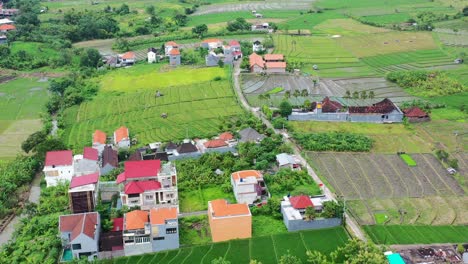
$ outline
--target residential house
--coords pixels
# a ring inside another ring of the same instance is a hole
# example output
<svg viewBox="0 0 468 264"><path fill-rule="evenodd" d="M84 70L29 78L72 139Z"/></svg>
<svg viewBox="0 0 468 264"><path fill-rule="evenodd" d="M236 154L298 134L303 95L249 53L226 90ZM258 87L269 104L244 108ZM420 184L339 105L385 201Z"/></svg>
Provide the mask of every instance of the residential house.
<svg viewBox="0 0 468 264"><path fill-rule="evenodd" d="M93 140L92 147L97 150L98 150L99 155L102 155L103 150L106 145L107 139L106 133L102 131L98 130L96 130L93 134Z"/></svg>
<svg viewBox="0 0 468 264"><path fill-rule="evenodd" d="M265 137L265 135L259 133L254 129L250 127L249 127L239 131L239 135L240 137L239 142L249 142L260 143Z"/></svg>
<svg viewBox="0 0 468 264"><path fill-rule="evenodd" d="M418 107L414 106L407 109L403 110L404 116L407 118L409 122L423 122L430 121L430 119L429 115Z"/></svg>
<svg viewBox="0 0 468 264"><path fill-rule="evenodd" d="M181 55L179 49L175 48L173 48L169 53L169 65L173 66L177 66L181 64Z"/></svg>
<svg viewBox="0 0 468 264"><path fill-rule="evenodd" d="M14 24L13 23L15 22L7 18L2 18L4 19L0 19L0 25Z"/></svg>
<svg viewBox="0 0 468 264"><path fill-rule="evenodd" d="M254 53L256 52L260 52L264 51L264 50L263 46L259 40L257 40L253 42L252 49Z"/></svg>
<svg viewBox="0 0 468 264"><path fill-rule="evenodd" d="M106 55L102 57L102 59L103 63L109 67L113 68L116 67L120 67L119 60L119 56L117 55Z"/></svg>
<svg viewBox="0 0 468 264"><path fill-rule="evenodd" d="M8 17L16 15L19 11L18 9L7 9L3 8L3 4L0 0L0 18Z"/></svg>
<svg viewBox="0 0 468 264"><path fill-rule="evenodd" d="M100 175L105 175L111 172L113 169L118 168L119 164L118 163L118 155L117 151L112 148L113 147L108 145L104 147L102 154L101 162L100 167Z"/></svg>
<svg viewBox="0 0 468 264"><path fill-rule="evenodd" d="M122 204L131 207L138 206L143 209L147 209L157 207L178 206L177 179L176 167L171 163L167 163L161 166L160 160L143 160L141 161L127 161L124 165L124 172L118 175L116 183L121 185L121 190L120 195Z"/></svg>
<svg viewBox="0 0 468 264"><path fill-rule="evenodd" d="M151 229L151 225L149 219L149 211L135 210L124 214L123 240L123 244L124 248L125 256L138 255L152 252Z"/></svg>
<svg viewBox="0 0 468 264"><path fill-rule="evenodd" d="M257 54L254 52L249 56L250 70L253 73L263 73L264 71L265 64L262 57Z"/></svg>
<svg viewBox="0 0 468 264"><path fill-rule="evenodd" d="M150 211L150 220L152 232L151 231L152 241L152 246L153 252L156 252L166 250L170 250L179 248L179 238L178 215L178 211L176 207L166 207L164 208L152 208Z"/></svg>
<svg viewBox="0 0 468 264"><path fill-rule="evenodd" d="M214 38L210 38L212 39L207 39L202 41L201 46L203 48L210 49L208 50L216 49L222 47L223 43L222 40Z"/></svg>
<svg viewBox="0 0 468 264"><path fill-rule="evenodd" d="M354 122L368 122L385 123L402 122L403 118L403 113L390 99L386 98L381 101L377 103L373 104L369 106L350 106L348 110L349 112L349 121Z"/></svg>
<svg viewBox="0 0 468 264"><path fill-rule="evenodd" d="M236 51L241 51L241 46L239 42L240 41L235 40L231 40L229 43L229 45L231 48L231 50Z"/></svg>
<svg viewBox="0 0 468 264"><path fill-rule="evenodd" d="M272 29L270 29L269 23L265 23L267 22L263 23L254 24L251 26L251 30L254 31L259 31L272 32Z"/></svg>
<svg viewBox="0 0 468 264"><path fill-rule="evenodd" d="M263 15L259 13L256 13L255 16L257 18L263 18Z"/></svg>
<svg viewBox="0 0 468 264"><path fill-rule="evenodd" d="M237 145L237 141L234 137L232 133L228 132L222 132L218 137L218 139L222 140L228 144L231 145Z"/></svg>
<svg viewBox="0 0 468 264"><path fill-rule="evenodd" d="M166 146L166 151L168 154L169 155L173 155L175 151L176 151L178 146L176 146L178 145L172 142L168 142Z"/></svg>
<svg viewBox="0 0 468 264"><path fill-rule="evenodd" d="M0 35L0 44L7 44L8 40L7 42L7 36L3 35Z"/></svg>
<svg viewBox="0 0 468 264"><path fill-rule="evenodd" d="M98 150L95 149L90 147L85 147L82 155L76 155L73 157L74 161L74 176L80 176L89 174L97 172L99 172L100 168L99 167L99 155Z"/></svg>
<svg viewBox="0 0 468 264"><path fill-rule="evenodd" d="M172 151L172 156L181 157L199 157L197 156L201 155L200 150L195 146L194 142L188 139L185 139L181 145L177 146L177 149Z"/></svg>
<svg viewBox="0 0 468 264"><path fill-rule="evenodd" d="M280 169L283 168L288 168L292 170L300 170L301 168L300 164L299 163L293 156L286 153L283 153L276 155L276 160L278 165Z"/></svg>
<svg viewBox="0 0 468 264"><path fill-rule="evenodd" d="M205 58L206 66L211 67L218 66L219 64L220 56L219 56L213 51L209 51L208 55L205 56Z"/></svg>
<svg viewBox="0 0 468 264"><path fill-rule="evenodd" d="M277 73L286 73L286 62L267 62L265 63L266 73L270 74Z"/></svg>
<svg viewBox="0 0 468 264"><path fill-rule="evenodd" d="M159 53L161 52L157 49L152 47L153 48L148 48L147 55L147 57L148 63L152 63L159 62L160 57Z"/></svg>
<svg viewBox="0 0 468 264"><path fill-rule="evenodd" d="M75 177L72 178L68 192L69 194L70 208L73 213L81 213L90 212L94 211L97 199L98 189L99 173L97 172L91 174Z"/></svg>
<svg viewBox="0 0 468 264"><path fill-rule="evenodd" d="M4 24L0 25L0 33L7 33L5 32L16 30L16 27L12 24Z"/></svg>
<svg viewBox="0 0 468 264"><path fill-rule="evenodd" d="M130 148L131 141L129 135L129 129L124 126L123 126L119 128L114 132L114 145L119 148L126 149Z"/></svg>
<svg viewBox="0 0 468 264"><path fill-rule="evenodd" d="M294 231L310 229L314 229L327 228L341 225L341 218L323 218L307 219L305 212L308 207L312 207L316 213L321 213L323 209L324 203L331 200L324 195L316 196L311 197L306 195L300 195L298 196L289 197L284 197L281 203L281 211L283 215L283 221L289 232L290 231Z"/></svg>
<svg viewBox="0 0 468 264"><path fill-rule="evenodd" d="M231 186L232 184L234 194L238 203L244 203L249 205L269 197L269 195L263 176L260 171L254 170L246 170L242 171L235 172L231 174Z"/></svg>
<svg viewBox="0 0 468 264"><path fill-rule="evenodd" d="M69 256L70 252L74 259L79 259L83 257L88 257L88 260L93 260L97 257L100 232L100 215L96 212L88 212L79 214L63 215L59 217L59 228L62 245L64 250L62 260L70 260L63 257Z"/></svg>
<svg viewBox="0 0 468 264"><path fill-rule="evenodd" d="M136 56L135 52L131 51L129 51L123 54L119 55L119 58L121 62L121 64L125 66L132 65L136 62Z"/></svg>
<svg viewBox="0 0 468 264"><path fill-rule="evenodd" d="M60 182L70 181L74 173L74 168L72 151L68 150L61 151L50 151L46 153L45 164L43 170L45 177L47 187L56 186Z"/></svg>
<svg viewBox="0 0 468 264"><path fill-rule="evenodd" d="M282 54L265 54L264 57L265 62L283 62L284 60L284 55Z"/></svg>
<svg viewBox="0 0 468 264"><path fill-rule="evenodd" d="M234 239L239 239L250 238L252 234L252 216L249 208L247 204L228 204L226 200L222 199L208 201L208 211L207 211L211 233L213 242L219 242Z"/></svg>
<svg viewBox="0 0 468 264"><path fill-rule="evenodd" d="M166 56L170 56L170 51L173 49L178 49L179 47L177 43L173 41L168 41L170 42L166 42L164 46L165 48L165 54Z"/></svg>

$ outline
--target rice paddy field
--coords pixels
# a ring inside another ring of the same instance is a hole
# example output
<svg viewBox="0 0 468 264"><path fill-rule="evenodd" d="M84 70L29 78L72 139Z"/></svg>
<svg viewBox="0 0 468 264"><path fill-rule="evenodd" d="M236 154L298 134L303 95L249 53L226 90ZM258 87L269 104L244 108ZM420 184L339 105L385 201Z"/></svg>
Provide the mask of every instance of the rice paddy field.
<svg viewBox="0 0 468 264"><path fill-rule="evenodd" d="M146 69L150 66L142 65L142 70L138 64L131 69L120 69L101 79L101 90L95 99L67 109L64 114L65 130L63 137L67 143L75 149L91 144L91 136L94 130L101 129L110 135L117 128L123 125L128 126L132 138L136 138L139 144L144 144L156 141L164 142L179 139L211 136L216 134L223 119L227 117L239 114L243 111L238 104L230 84L227 71L220 70L213 68L203 68L184 71L178 69L159 72L155 67L154 72ZM135 71L138 78L130 74L126 70ZM213 78L218 76L222 78L218 81L214 81ZM162 96L156 97L157 90ZM167 114L167 118L162 118L163 114ZM167 73L171 78L166 77Z"/></svg>
<svg viewBox="0 0 468 264"><path fill-rule="evenodd" d="M238 240L233 240L226 242L216 243L192 247L181 248L177 250L161 252L153 254L120 258L115 260L115 263L123 264L138 263L203 263L210 264L215 259L221 258L232 263L247 263L252 259L265 263L277 263L281 257L289 252L298 257L305 262L307 258L305 254L307 250L316 250L325 253L329 253L333 251L338 247L343 245L348 240L348 236L345 230L341 227L336 228L287 233L273 235L254 237L250 239Z"/></svg>
<svg viewBox="0 0 468 264"><path fill-rule="evenodd" d="M468 241L468 226L403 226L364 226L364 229L369 236L375 243L388 245L401 244L420 244L443 243L464 243Z"/></svg>

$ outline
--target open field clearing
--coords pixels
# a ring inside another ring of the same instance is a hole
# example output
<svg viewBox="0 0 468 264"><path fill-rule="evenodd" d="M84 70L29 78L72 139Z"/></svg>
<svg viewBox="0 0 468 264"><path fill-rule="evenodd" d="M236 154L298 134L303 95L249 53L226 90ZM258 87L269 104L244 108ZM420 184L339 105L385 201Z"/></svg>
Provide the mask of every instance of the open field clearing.
<svg viewBox="0 0 468 264"><path fill-rule="evenodd" d="M420 244L443 243L463 243L468 241L468 226L400 226L396 225L390 226L383 226L378 225L374 226L364 226L364 229L372 240L376 243L389 245L398 244Z"/></svg>
<svg viewBox="0 0 468 264"><path fill-rule="evenodd" d="M468 123L465 121L460 121L436 120L427 123L415 124L416 129L418 134L423 138L426 143L431 145L433 149L434 148L442 148L447 150L450 152L468 152L468 134L465 132L468 131ZM458 136L455 135L455 132L458 132ZM466 134L460 134L464 132Z"/></svg>
<svg viewBox="0 0 468 264"><path fill-rule="evenodd" d="M305 250L317 250L323 253L327 254L333 251L338 247L344 245L348 238L345 230L341 227L335 228L288 233L266 236L262 236L241 240L234 240L227 242L216 243L170 251L116 259L116 263L190 263L199 264L197 263L209 264L212 260L220 257L232 263L248 263L249 259L254 259L263 263L277 263L280 257L288 253L299 257L302 261L306 260Z"/></svg>
<svg viewBox="0 0 468 264"><path fill-rule="evenodd" d="M222 4L202 5L195 13L195 15L200 15L216 13L232 12L245 11L249 11L255 10L261 12L264 10L307 10L311 8L314 0L292 0L287 2L281 1L253 2L241 3L228 3Z"/></svg>
<svg viewBox="0 0 468 264"><path fill-rule="evenodd" d="M375 27L366 25L352 19L331 19L326 21L314 27L315 29L327 34L334 35L338 34L347 36L361 34L369 34L387 32L391 30L384 28Z"/></svg>
<svg viewBox="0 0 468 264"><path fill-rule="evenodd" d="M8 159L12 159L16 157L16 155L23 152L21 149L21 143L28 138L29 135L42 129L42 123L40 119L22 119L20 120L10 122L12 123L1 121L0 119L0 126L7 125L9 126L3 127L4 131L0 130L0 160Z"/></svg>
<svg viewBox="0 0 468 264"><path fill-rule="evenodd" d="M321 153L309 152L308 156L310 160L316 167L321 175L326 178L338 195L343 195L346 199L355 200L360 200L378 198L399 198L414 197L441 196L462 196L465 192L458 184L456 180L450 175L446 171L435 157L431 154L411 154L411 157L419 164L415 167L409 167L397 155L375 154L347 153Z"/></svg>
<svg viewBox="0 0 468 264"><path fill-rule="evenodd" d="M208 24L206 25L221 23L226 23L237 18L253 19L257 20L250 10L240 12L239 11L218 13L213 13L201 15L195 15L189 16L189 20L187 24L188 27L192 27L201 24ZM271 19L290 19L293 17L300 15L298 10L259 10L263 16L263 20L267 21Z"/></svg>
<svg viewBox="0 0 468 264"><path fill-rule="evenodd" d="M461 67L461 66L454 64L452 59L439 49L433 49L431 50L420 50L416 51L392 53L383 55L380 55L363 58L362 61L378 72L384 74L388 72L406 70L433 69L456 69Z"/></svg>
<svg viewBox="0 0 468 264"><path fill-rule="evenodd" d="M336 39L340 45L351 52L355 56L359 58L399 52L412 51L437 48L436 44L435 44L431 34L426 32L399 32L391 31L393 32L388 32L376 34L371 34L363 36L354 36L352 37L346 36Z"/></svg>
<svg viewBox="0 0 468 264"><path fill-rule="evenodd" d="M224 193L220 188L216 186L217 187L209 187L197 190L193 190L189 191L187 190L179 194L180 202L180 212L192 212L196 211L207 210L208 202L209 201L222 198L227 200L231 203L235 203L236 201L233 193Z"/></svg>
<svg viewBox="0 0 468 264"><path fill-rule="evenodd" d="M443 21L435 23L436 29L433 31L438 32L443 32L446 30L449 32L454 32L452 31L457 30L459 32L463 32L468 31L468 21L465 19L459 19L455 20Z"/></svg>
<svg viewBox="0 0 468 264"><path fill-rule="evenodd" d="M468 47L468 31L465 33L438 33L439 38L442 43L448 46L453 46Z"/></svg>

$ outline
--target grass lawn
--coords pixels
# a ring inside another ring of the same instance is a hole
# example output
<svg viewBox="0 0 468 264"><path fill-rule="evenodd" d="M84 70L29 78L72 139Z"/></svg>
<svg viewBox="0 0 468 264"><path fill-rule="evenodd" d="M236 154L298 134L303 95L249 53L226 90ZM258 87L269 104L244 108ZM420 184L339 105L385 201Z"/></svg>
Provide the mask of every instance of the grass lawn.
<svg viewBox="0 0 468 264"><path fill-rule="evenodd" d="M408 166L413 167L417 165L415 161L412 159L410 155L406 154L401 154L399 155L402 159Z"/></svg>
<svg viewBox="0 0 468 264"><path fill-rule="evenodd" d="M327 229L296 232L287 233L256 237L250 239L238 240L233 240L225 242L209 244L201 246L197 246L170 251L144 255L143 257L124 257L116 259L116 263L134 263L149 259L150 255L158 255L152 259L151 263L185 263L189 264L204 263L210 264L212 260L220 257L233 263L248 263L249 259L254 259L263 263L277 263L280 257L288 252L299 257L304 263L306 260L306 250L317 250L324 253L329 253L335 250L338 246L343 246L348 238L346 231L341 227ZM185 256L184 260L181 259Z"/></svg>
<svg viewBox="0 0 468 264"><path fill-rule="evenodd" d="M283 233L287 232L287 230L282 220L276 219L272 217L263 215L256 215L252 217L252 236L254 237L268 235Z"/></svg>
<svg viewBox="0 0 468 264"><path fill-rule="evenodd" d="M374 216L376 224L384 224L388 219L388 215L384 213L375 213Z"/></svg>
<svg viewBox="0 0 468 264"><path fill-rule="evenodd" d="M194 216L182 218L179 220L180 232L180 244L185 246L192 245L204 244L212 242L210 231L207 214L202 216Z"/></svg>
<svg viewBox="0 0 468 264"><path fill-rule="evenodd" d="M235 198L232 192L226 193L221 190L218 186L209 187L197 190L185 191L179 193L180 205L180 212L192 212L196 211L207 210L207 202L213 200L223 198L228 200L229 202L234 203L236 202Z"/></svg>
<svg viewBox="0 0 468 264"><path fill-rule="evenodd" d="M364 226L364 229L374 242L378 244L384 244L388 245L397 244L420 244L443 243L462 243L468 241L468 226L410 226L398 225L386 226L377 225L373 226Z"/></svg>

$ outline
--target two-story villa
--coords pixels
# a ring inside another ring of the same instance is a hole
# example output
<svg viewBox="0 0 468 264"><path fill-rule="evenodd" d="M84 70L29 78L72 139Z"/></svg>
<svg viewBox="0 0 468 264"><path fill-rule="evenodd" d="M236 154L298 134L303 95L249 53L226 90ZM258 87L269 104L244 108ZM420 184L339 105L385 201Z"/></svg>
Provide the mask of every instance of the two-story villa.
<svg viewBox="0 0 468 264"><path fill-rule="evenodd" d="M269 196L266 185L264 181L263 176L260 171L254 170L246 170L232 173L231 178L231 182L233 189L234 194L238 203L253 204L255 201L260 200Z"/></svg>
<svg viewBox="0 0 468 264"><path fill-rule="evenodd" d="M60 182L70 181L74 173L74 163L72 151L68 150L64 150L60 151L50 151L46 153L45 165L44 166L43 171L45 175L45 179L48 187L55 186Z"/></svg>

